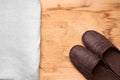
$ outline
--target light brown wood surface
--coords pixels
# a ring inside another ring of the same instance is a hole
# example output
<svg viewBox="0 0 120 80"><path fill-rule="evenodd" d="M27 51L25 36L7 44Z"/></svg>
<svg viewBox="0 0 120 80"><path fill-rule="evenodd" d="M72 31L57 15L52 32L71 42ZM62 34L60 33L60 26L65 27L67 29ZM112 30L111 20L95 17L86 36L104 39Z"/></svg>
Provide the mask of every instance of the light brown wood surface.
<svg viewBox="0 0 120 80"><path fill-rule="evenodd" d="M81 39L82 34L86 31L89 30L95 30L101 33L107 37L110 40L120 49L120 0L43 0L41 1L42 5L42 17L41 36L41 55L40 74L40 80L86 80L74 67L71 63L69 57L69 52L72 46L78 44L83 45Z"/></svg>

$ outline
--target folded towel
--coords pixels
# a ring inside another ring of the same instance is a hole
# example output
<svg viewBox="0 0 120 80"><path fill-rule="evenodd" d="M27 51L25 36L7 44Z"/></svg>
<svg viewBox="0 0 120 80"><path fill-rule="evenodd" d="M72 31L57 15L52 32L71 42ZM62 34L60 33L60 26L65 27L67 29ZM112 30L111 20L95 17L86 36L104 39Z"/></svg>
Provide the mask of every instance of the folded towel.
<svg viewBox="0 0 120 80"><path fill-rule="evenodd" d="M0 80L38 80L38 75L40 55L40 16L40 5L39 0L0 0Z"/></svg>

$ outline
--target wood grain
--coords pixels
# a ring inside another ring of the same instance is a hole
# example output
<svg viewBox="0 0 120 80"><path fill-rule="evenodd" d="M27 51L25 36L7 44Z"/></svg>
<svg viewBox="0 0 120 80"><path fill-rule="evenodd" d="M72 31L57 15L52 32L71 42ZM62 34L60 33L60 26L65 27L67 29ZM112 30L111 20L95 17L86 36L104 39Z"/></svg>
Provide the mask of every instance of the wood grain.
<svg viewBox="0 0 120 80"><path fill-rule="evenodd" d="M71 63L69 59L69 52L72 46L78 44L82 45L81 37L84 32L88 30L95 30L101 33L107 37L110 40L120 49L120 0L52 0L54 1L48 0L43 0L41 1L42 5L42 17L41 36L41 56L40 75L40 80L86 80L74 67Z"/></svg>

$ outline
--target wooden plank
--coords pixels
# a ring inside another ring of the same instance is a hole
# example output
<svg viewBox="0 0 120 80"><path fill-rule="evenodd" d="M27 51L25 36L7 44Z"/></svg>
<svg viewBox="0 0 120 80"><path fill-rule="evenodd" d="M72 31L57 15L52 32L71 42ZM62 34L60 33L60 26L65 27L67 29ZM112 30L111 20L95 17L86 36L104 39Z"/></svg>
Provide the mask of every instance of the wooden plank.
<svg viewBox="0 0 120 80"><path fill-rule="evenodd" d="M82 44L81 37L83 33L87 30L95 30L101 33L107 37L109 39L119 48L120 48L120 2L119 0L99 0L101 1L95 0L66 0L68 1L62 0L52 0L54 1L48 0L42 0L42 18L41 37L42 37L41 42L41 56L40 75L40 80L87 80L74 68L69 59L69 54L70 48L74 45L78 44Z"/></svg>

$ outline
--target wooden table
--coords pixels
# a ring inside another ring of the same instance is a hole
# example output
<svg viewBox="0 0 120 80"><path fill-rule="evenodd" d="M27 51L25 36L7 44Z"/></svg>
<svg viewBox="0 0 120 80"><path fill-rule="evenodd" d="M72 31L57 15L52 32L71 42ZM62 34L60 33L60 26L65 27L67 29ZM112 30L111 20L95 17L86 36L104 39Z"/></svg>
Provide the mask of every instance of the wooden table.
<svg viewBox="0 0 120 80"><path fill-rule="evenodd" d="M82 45L81 37L84 32L88 30L95 30L101 33L107 37L110 40L120 49L120 4L120 0L43 0L41 1L42 5L42 17L41 36L41 56L40 75L40 80L86 80L74 67L71 63L69 57L69 52L72 46L78 44Z"/></svg>

